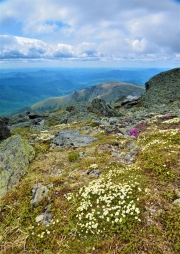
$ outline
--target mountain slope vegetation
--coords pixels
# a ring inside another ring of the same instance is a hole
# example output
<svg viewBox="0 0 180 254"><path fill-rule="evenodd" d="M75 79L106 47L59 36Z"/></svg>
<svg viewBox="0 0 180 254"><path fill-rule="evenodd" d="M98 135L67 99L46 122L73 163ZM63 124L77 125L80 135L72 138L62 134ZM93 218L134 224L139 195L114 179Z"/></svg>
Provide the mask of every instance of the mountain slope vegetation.
<svg viewBox="0 0 180 254"><path fill-rule="evenodd" d="M81 90L76 91L68 95L61 97L49 98L44 101L39 102L31 106L31 110L38 111L50 111L59 109L64 108L69 104L71 104L84 101L87 102L87 101L91 101L95 98L101 98L108 102L112 100L116 100L123 96L129 96L127 95L137 96L141 95L144 91L144 87L142 87L135 85L127 83L119 82L107 82L95 86L91 86Z"/></svg>

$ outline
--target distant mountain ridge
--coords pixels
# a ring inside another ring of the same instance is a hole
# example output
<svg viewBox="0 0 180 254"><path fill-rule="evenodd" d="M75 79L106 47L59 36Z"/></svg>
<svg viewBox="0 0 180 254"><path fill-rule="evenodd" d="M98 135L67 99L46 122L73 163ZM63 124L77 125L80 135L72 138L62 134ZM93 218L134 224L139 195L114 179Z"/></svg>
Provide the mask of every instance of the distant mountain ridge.
<svg viewBox="0 0 180 254"><path fill-rule="evenodd" d="M50 111L63 108L70 104L77 103L75 102L89 101L93 100L95 98L99 98L103 99L107 102L118 99L123 96L133 95L134 96L140 96L144 91L144 87L138 86L133 84L122 82L105 82L98 85L85 88L81 90L76 91L68 95L60 97L52 97L34 104L29 108L34 111Z"/></svg>
<svg viewBox="0 0 180 254"><path fill-rule="evenodd" d="M8 70L0 69L0 115L8 115L24 107L28 107L33 104L51 97L63 96L84 88L106 82L114 81L115 82L124 82L138 85L143 86L152 76L161 72L163 68L145 69L147 68L141 69L136 68L128 69L124 68L120 69L106 68L78 68L38 69L10 69Z"/></svg>

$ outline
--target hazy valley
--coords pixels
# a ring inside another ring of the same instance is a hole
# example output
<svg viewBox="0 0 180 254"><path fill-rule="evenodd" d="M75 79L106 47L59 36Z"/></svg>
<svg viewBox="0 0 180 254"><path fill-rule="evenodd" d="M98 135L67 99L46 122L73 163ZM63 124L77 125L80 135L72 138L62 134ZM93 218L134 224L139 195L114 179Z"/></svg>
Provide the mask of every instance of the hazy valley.
<svg viewBox="0 0 180 254"><path fill-rule="evenodd" d="M87 68L76 68L72 69L64 68L59 69L53 69L41 70L35 69L5 70L1 70L0 81L0 115L7 115L12 113L15 111L25 107L28 107L38 102L46 99L50 97L58 97L66 95L78 90L104 82L111 81L121 82L125 82L137 85L142 86L154 75L160 73L163 69L123 69L119 70L104 68L99 69ZM119 98L121 95L119 93Z"/></svg>

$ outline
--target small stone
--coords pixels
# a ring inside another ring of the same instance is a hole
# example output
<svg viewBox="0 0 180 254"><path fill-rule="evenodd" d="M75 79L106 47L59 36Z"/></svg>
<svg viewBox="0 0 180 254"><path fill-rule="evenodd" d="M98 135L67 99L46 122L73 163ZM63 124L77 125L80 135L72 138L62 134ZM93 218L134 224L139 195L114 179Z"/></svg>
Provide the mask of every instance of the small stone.
<svg viewBox="0 0 180 254"><path fill-rule="evenodd" d="M50 216L51 218L50 207L51 209L51 204L50 204L46 206L45 209L44 213L43 213L35 218L35 220L37 223L41 222L46 226L48 226L49 225L51 221Z"/></svg>
<svg viewBox="0 0 180 254"><path fill-rule="evenodd" d="M40 183L36 184L35 184L32 190L32 195L33 197L31 201L30 202L34 207L35 205L35 207L39 205L39 204L44 198L45 197L46 197L49 190L47 186L45 186Z"/></svg>
<svg viewBox="0 0 180 254"><path fill-rule="evenodd" d="M81 159L85 154L84 152L79 152L78 155Z"/></svg>
<svg viewBox="0 0 180 254"><path fill-rule="evenodd" d="M118 128L119 132L123 134L123 135L127 135L127 129L125 128Z"/></svg>
<svg viewBox="0 0 180 254"><path fill-rule="evenodd" d="M38 216L35 218L36 223L37 222L38 223L42 221L44 216L44 214L42 214Z"/></svg>

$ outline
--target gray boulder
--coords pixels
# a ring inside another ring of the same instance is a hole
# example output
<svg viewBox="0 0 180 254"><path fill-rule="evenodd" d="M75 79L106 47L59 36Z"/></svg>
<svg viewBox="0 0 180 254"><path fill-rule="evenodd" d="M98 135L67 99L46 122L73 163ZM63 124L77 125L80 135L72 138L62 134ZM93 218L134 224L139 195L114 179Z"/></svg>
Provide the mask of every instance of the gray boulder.
<svg viewBox="0 0 180 254"><path fill-rule="evenodd" d="M159 73L161 74L156 75L153 77L145 84L146 92L142 95L140 100L143 106L148 107L154 106L156 104L165 104L180 99L180 68L177 68L164 72Z"/></svg>
<svg viewBox="0 0 180 254"><path fill-rule="evenodd" d="M44 126L45 118L46 118L50 115L46 114L42 114L42 115L34 113L27 112L23 112L25 113L14 115L14 116L10 118L9 125L11 130L18 128L22 128L38 126L39 128L39 126L43 127Z"/></svg>
<svg viewBox="0 0 180 254"><path fill-rule="evenodd" d="M139 104L139 99L138 101L139 97L138 96L134 96L128 95L130 96L127 96L125 100L120 104L123 106L125 106L125 108L130 108Z"/></svg>
<svg viewBox="0 0 180 254"><path fill-rule="evenodd" d="M29 145L27 141L23 139L20 135L16 135L7 139L0 144L0 197L2 196L10 189L15 185L17 185L22 176L25 174L30 162L32 161L35 156L35 152L32 146Z"/></svg>
<svg viewBox="0 0 180 254"><path fill-rule="evenodd" d="M62 130L57 133L54 138L51 139L51 146L53 147L57 146L64 147L79 147L86 146L92 143L93 142L98 140L99 139L88 136L81 136L78 131L74 130Z"/></svg>
<svg viewBox="0 0 180 254"><path fill-rule="evenodd" d="M96 98L92 101L91 106L91 107L90 111L94 113L100 114L104 116L110 117L115 116L117 115L116 111L112 109L110 105L106 104L105 100L103 99Z"/></svg>
<svg viewBox="0 0 180 254"><path fill-rule="evenodd" d="M9 121L10 120L6 117L0 117L0 140L2 140L6 139L11 136L10 130L9 130L7 126Z"/></svg>

